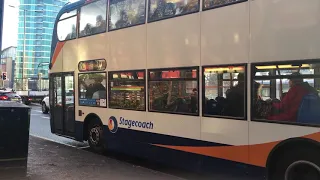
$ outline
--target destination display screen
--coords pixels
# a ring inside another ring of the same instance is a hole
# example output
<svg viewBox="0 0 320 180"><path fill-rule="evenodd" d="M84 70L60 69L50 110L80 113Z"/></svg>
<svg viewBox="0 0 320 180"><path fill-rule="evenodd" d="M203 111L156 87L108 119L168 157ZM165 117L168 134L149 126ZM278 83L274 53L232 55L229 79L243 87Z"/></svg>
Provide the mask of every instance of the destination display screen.
<svg viewBox="0 0 320 180"><path fill-rule="evenodd" d="M100 60L93 60L83 61L79 62L78 68L80 72L97 71L104 71L106 68L106 60L102 59L98 59Z"/></svg>

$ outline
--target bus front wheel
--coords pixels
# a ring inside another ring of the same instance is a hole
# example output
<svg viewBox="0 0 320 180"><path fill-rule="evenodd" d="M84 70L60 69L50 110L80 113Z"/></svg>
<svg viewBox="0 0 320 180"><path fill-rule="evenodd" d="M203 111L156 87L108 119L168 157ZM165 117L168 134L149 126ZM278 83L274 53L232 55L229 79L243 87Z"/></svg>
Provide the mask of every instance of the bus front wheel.
<svg viewBox="0 0 320 180"><path fill-rule="evenodd" d="M320 157L317 150L316 149L306 148L300 148L289 152L285 154L283 154L283 157L278 159L275 163L275 168L270 177L269 180L319 180L320 178Z"/></svg>
<svg viewBox="0 0 320 180"><path fill-rule="evenodd" d="M93 121L89 123L88 132L88 142L90 146L91 149L98 153L100 153L104 152L105 148L104 144L103 131L103 126L99 123L97 121Z"/></svg>

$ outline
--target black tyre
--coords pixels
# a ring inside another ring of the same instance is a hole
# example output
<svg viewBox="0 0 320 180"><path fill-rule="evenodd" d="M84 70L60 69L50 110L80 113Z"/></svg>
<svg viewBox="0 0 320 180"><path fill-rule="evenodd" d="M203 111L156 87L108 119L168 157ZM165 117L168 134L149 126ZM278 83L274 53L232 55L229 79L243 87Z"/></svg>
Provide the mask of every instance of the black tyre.
<svg viewBox="0 0 320 180"><path fill-rule="evenodd" d="M291 152L285 153L279 158L277 160L273 166L274 167L272 171L269 175L269 180L319 180L320 178L320 155L317 149L305 148L302 148L298 149L293 149Z"/></svg>
<svg viewBox="0 0 320 180"><path fill-rule="evenodd" d="M101 123L97 120L96 120L89 122L88 131L88 142L90 146L90 148L94 151L98 153L103 153L105 150L105 144L103 134L103 127Z"/></svg>
<svg viewBox="0 0 320 180"><path fill-rule="evenodd" d="M43 101L42 106L42 113L44 114L48 114L49 110L45 103Z"/></svg>

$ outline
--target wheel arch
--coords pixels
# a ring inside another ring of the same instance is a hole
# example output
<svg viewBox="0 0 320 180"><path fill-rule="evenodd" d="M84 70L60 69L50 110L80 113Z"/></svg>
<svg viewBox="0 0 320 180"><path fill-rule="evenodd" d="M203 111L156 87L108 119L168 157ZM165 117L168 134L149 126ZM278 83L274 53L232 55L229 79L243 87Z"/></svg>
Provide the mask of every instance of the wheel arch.
<svg viewBox="0 0 320 180"><path fill-rule="evenodd" d="M103 125L103 124L100 117L96 114L95 113L92 113L88 114L85 118L83 126L83 140L88 140L88 136L87 131L88 133L88 127L90 123L90 122L95 121L96 121L102 125Z"/></svg>
<svg viewBox="0 0 320 180"><path fill-rule="evenodd" d="M274 165L273 167L274 163L273 162L281 155L287 151L298 148L297 147L302 148L300 147L312 148L316 148L320 149L320 143L314 140L307 138L297 137L299 138L291 138L283 141L278 144L274 147L270 153L266 162L267 174L269 174L273 171Z"/></svg>

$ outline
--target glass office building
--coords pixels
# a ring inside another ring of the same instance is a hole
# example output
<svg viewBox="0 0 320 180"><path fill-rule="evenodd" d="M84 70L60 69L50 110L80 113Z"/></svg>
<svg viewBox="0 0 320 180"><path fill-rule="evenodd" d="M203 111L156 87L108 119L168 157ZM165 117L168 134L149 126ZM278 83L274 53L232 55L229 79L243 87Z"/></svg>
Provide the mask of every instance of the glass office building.
<svg viewBox="0 0 320 180"><path fill-rule="evenodd" d="M50 60L51 42L54 24L55 19L59 11L69 0L20 0L18 33L17 54L15 69L15 81L17 90L23 90L30 89L34 90L40 87L36 84L38 84L39 79L43 79L47 82L41 84L48 84L48 64L47 64ZM27 35L24 42L24 27L26 30L25 35ZM25 60L23 57L24 48L25 50ZM24 19L26 20L24 24Z"/></svg>

